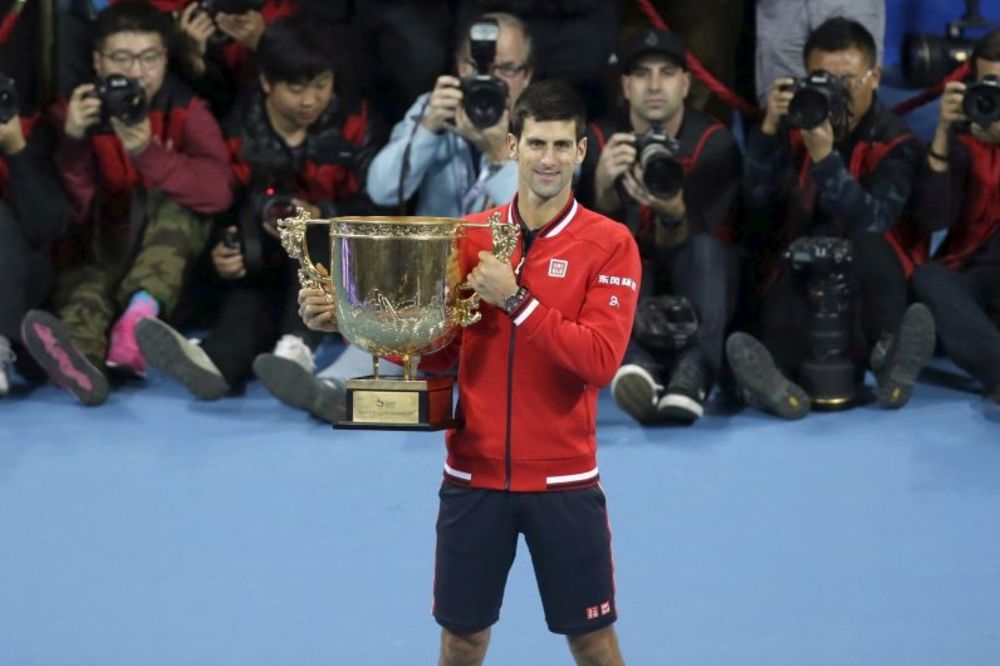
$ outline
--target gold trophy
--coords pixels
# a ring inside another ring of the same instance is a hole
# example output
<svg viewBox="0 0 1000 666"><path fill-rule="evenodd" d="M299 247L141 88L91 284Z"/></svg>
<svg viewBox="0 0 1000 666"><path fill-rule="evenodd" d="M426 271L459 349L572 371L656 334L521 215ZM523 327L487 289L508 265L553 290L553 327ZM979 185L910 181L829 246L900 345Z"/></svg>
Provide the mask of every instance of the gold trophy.
<svg viewBox="0 0 1000 666"><path fill-rule="evenodd" d="M500 213L495 213L482 225L451 218L387 216L312 219L300 207L297 217L280 220L280 238L285 251L299 262L298 278L303 287L324 289L333 296L336 325L347 340L372 354L373 375L347 380L345 420L333 425L338 428L437 430L454 426L451 376L417 377L419 357L439 351L452 342L462 327L473 325L480 319L478 294L462 297L461 292L470 290L460 270L460 242L469 227L491 227L494 255L507 262L516 250L519 233L516 225L502 223ZM330 247L330 276L321 275L311 260L306 238L310 225L328 226ZM398 357L403 367L403 375L382 375L379 358Z"/></svg>

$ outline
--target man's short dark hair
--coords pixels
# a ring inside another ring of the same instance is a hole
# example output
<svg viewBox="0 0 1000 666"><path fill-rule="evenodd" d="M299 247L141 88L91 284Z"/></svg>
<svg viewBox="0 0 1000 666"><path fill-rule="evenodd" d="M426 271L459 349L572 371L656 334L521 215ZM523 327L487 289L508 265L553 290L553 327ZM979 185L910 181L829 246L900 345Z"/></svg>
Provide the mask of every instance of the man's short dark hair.
<svg viewBox="0 0 1000 666"><path fill-rule="evenodd" d="M143 2L130 1L119 2L99 12L96 19L94 34L94 49L102 50L106 38L122 32L155 33L160 35L165 48L170 48L175 38L174 24L169 14L162 12Z"/></svg>
<svg viewBox="0 0 1000 666"><path fill-rule="evenodd" d="M334 60L329 36L318 30L314 22L309 20L305 14L280 18L269 25L260 39L255 58L261 74L271 83L304 83L328 72L334 72Z"/></svg>
<svg viewBox="0 0 1000 666"><path fill-rule="evenodd" d="M561 81L551 80L531 83L522 93L515 104L512 115L511 130L516 137L520 138L525 119L530 117L536 121L560 121L571 120L575 122L577 142L584 137L586 120L584 103L572 87Z"/></svg>
<svg viewBox="0 0 1000 666"><path fill-rule="evenodd" d="M984 60L992 62L1000 62L1000 28L996 28L979 39L975 44L972 55L973 73L976 78L978 78L978 60Z"/></svg>
<svg viewBox="0 0 1000 666"><path fill-rule="evenodd" d="M844 51L853 48L858 50L864 54L870 67L874 67L877 63L877 47L873 36L865 26L854 20L843 17L835 17L827 20L820 25L809 34L803 50L803 61L807 60L810 54L815 50L830 52Z"/></svg>

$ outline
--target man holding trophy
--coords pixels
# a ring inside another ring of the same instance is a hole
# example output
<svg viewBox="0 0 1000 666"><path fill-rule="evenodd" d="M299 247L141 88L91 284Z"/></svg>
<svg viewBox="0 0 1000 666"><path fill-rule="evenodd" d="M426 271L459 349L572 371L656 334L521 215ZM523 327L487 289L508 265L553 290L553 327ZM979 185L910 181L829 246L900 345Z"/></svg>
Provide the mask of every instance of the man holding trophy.
<svg viewBox="0 0 1000 666"><path fill-rule="evenodd" d="M446 348L422 358L421 369L443 372L458 366L459 399L454 426L447 432L448 453L440 495L434 589L434 617L443 626L440 664L482 664L492 626L498 619L507 575L515 555L518 534L525 534L550 631L566 635L577 664L623 664L612 624L617 617L608 519L596 461L595 418L599 388L610 383L623 358L631 331L641 271L638 249L627 228L577 204L571 192L572 176L587 150L583 104L569 87L556 81L529 85L514 107L507 148L518 167L518 192L511 203L466 218L468 231L459 245L460 271L482 304L478 316ZM347 329L343 289L349 277L334 263L332 290L305 287L299 294L300 314L309 327L319 330ZM498 226L520 233L510 251L497 251Z"/></svg>

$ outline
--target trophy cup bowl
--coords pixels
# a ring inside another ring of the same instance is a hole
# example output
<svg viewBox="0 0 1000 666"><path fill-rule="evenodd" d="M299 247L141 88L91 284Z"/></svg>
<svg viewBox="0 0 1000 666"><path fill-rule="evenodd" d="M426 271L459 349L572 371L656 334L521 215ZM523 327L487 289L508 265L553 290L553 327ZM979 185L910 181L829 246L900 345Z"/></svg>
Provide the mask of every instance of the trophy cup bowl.
<svg viewBox="0 0 1000 666"><path fill-rule="evenodd" d="M460 242L469 226L482 226L450 218L388 216L372 217L339 217L326 220L311 219L300 209L297 217L283 220L279 224L283 248L300 263L299 280L303 287L322 288L333 295L336 324L346 339L373 355L373 375L347 380L345 419L334 427L353 428L436 430L456 425L452 416L452 377L416 377L420 357L441 350L454 340L461 328L479 320L477 295L460 297L464 288L460 257ZM310 258L305 235L310 224L328 226L331 264L328 277L319 272ZM517 242L516 227L500 223L498 214L488 224L494 232L494 252L498 254L498 239L508 259ZM387 376L380 373L379 357L392 357L404 367L402 376Z"/></svg>

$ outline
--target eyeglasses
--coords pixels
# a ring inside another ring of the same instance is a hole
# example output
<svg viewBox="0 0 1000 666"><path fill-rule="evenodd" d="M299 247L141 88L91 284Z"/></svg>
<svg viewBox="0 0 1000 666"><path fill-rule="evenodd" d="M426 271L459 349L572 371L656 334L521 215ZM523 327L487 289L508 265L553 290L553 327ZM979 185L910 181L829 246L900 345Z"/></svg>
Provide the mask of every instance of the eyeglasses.
<svg viewBox="0 0 1000 666"><path fill-rule="evenodd" d="M160 65L164 60L166 52L162 50L148 50L138 54L136 54L125 51L118 51L108 54L109 53L101 54L106 58L117 68L125 71L130 70L137 61L143 69L148 70L152 69Z"/></svg>
<svg viewBox="0 0 1000 666"><path fill-rule="evenodd" d="M491 74L496 77L511 78L515 77L528 69L527 63L523 63L519 65L512 63L500 63L491 65ZM464 62L474 70L479 69L473 60L466 58Z"/></svg>
<svg viewBox="0 0 1000 666"><path fill-rule="evenodd" d="M852 75L847 75L838 77L844 87L850 90L854 90L859 85L866 81L872 74L874 70L870 69L860 76Z"/></svg>

